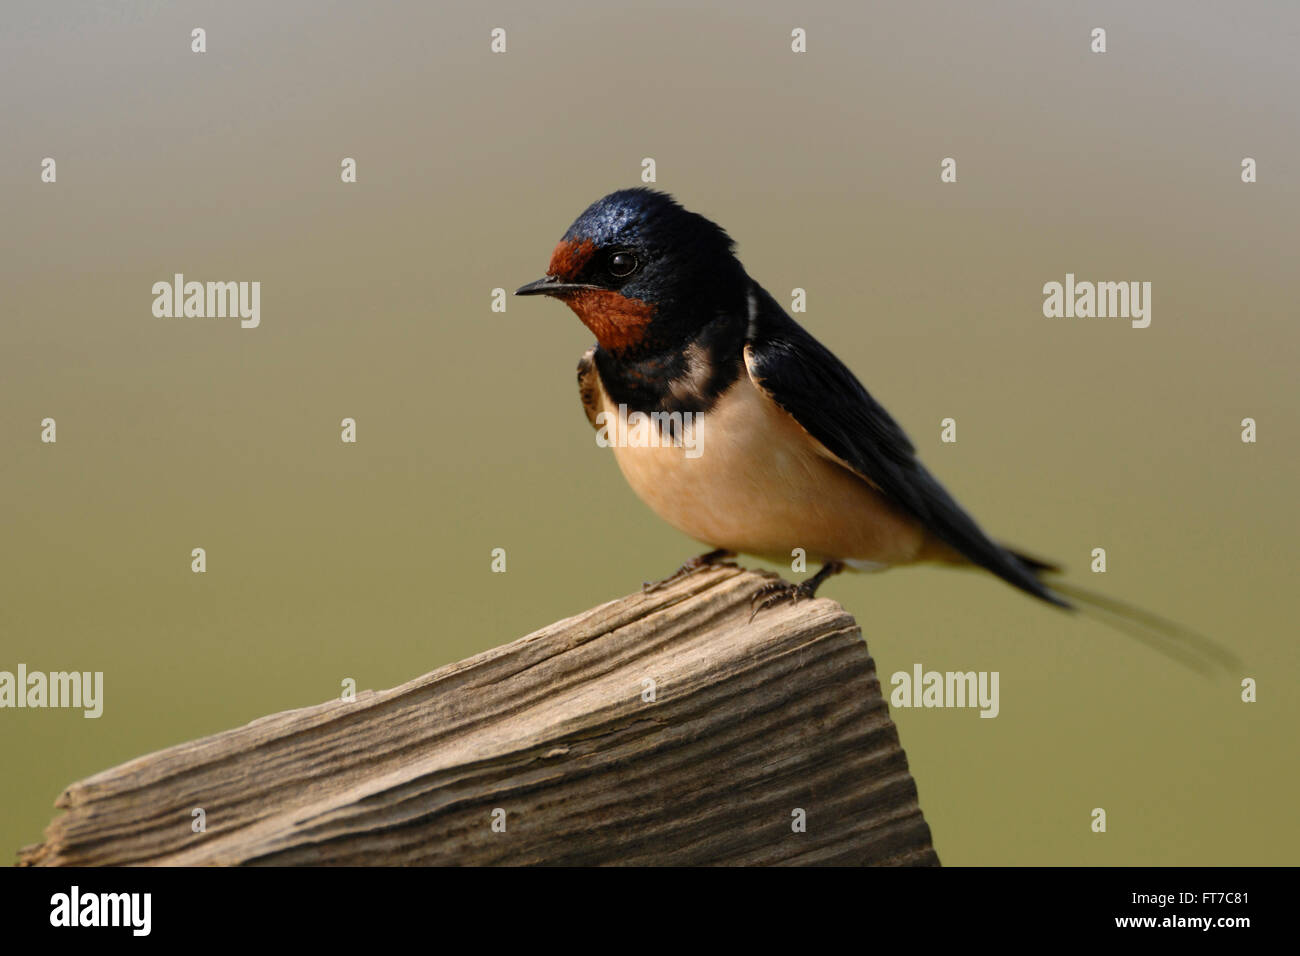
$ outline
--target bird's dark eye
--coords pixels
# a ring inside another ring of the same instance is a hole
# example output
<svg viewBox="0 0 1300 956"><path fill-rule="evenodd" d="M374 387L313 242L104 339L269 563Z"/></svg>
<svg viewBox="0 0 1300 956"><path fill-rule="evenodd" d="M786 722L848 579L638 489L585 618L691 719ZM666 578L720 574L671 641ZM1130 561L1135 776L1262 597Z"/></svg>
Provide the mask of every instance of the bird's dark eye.
<svg viewBox="0 0 1300 956"><path fill-rule="evenodd" d="M631 275L637 268L639 264L637 258L630 252L618 252L611 256L608 263L608 270L612 276L621 278Z"/></svg>

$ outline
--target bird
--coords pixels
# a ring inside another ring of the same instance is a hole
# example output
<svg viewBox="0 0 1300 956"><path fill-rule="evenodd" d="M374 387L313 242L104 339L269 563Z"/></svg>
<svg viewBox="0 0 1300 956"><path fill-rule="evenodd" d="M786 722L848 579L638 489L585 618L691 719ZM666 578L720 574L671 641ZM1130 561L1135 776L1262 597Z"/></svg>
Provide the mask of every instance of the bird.
<svg viewBox="0 0 1300 956"><path fill-rule="evenodd" d="M1199 671L1235 662L1233 655L1208 638L1151 612L1059 580L1060 566L997 542L989 536L922 463L910 438L844 363L800 324L746 271L726 230L662 192L643 187L617 190L589 205L559 239L544 276L517 289L516 295L553 297L568 306L596 339L578 364L578 389L592 427L624 426L610 443L621 472L634 492L666 523L710 548L646 590L655 590L698 570L745 554L786 563L798 549L822 567L804 582L771 581L754 593L751 617L769 607L813 597L828 578L845 571L872 571L928 563L981 569L1041 602L1069 612L1083 607ZM639 440L629 424L638 414Z"/></svg>

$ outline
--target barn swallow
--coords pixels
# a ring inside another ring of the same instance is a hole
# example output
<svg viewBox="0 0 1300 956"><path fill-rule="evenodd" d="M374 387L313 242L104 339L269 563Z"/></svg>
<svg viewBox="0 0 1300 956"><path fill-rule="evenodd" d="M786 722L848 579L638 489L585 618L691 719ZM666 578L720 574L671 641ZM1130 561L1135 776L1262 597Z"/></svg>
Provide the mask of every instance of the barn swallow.
<svg viewBox="0 0 1300 956"><path fill-rule="evenodd" d="M640 187L611 193L584 210L559 241L544 277L518 288L517 295L546 295L563 301L597 338L577 367L580 397L593 428L633 411L671 424L674 412L693 422L702 440L694 458L680 441L612 443L619 468L637 495L671 526L714 549L690 561L664 582L743 553L785 563L797 547L823 567L801 585L773 581L755 595L754 613L778 603L812 597L827 578L844 570L876 570L926 562L981 568L1040 601L1069 610L1075 601L1221 659L1224 652L1197 634L1145 611L1044 577L1060 569L993 541L922 464L908 436L843 363L791 317L744 269L725 230L662 193Z"/></svg>

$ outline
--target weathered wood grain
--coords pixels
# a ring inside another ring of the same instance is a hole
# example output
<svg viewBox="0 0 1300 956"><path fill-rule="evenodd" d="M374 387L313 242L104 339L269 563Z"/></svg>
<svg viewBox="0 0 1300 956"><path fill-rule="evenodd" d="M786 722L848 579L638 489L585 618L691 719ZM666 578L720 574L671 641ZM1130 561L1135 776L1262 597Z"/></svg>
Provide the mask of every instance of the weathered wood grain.
<svg viewBox="0 0 1300 956"><path fill-rule="evenodd" d="M45 842L21 851L20 862L31 865L210 864L938 864L911 777L867 650L854 620L836 603L822 599L765 610L749 623L749 598L768 578L732 567L704 569L657 593L627 596L395 688L265 717L234 730L141 757L70 786L55 803L66 811L47 827ZM191 832L191 810L206 811L207 832ZM806 833L791 829L794 809L806 811ZM505 811L505 833L490 826L497 807ZM644 680L655 681L655 701L643 701Z"/></svg>

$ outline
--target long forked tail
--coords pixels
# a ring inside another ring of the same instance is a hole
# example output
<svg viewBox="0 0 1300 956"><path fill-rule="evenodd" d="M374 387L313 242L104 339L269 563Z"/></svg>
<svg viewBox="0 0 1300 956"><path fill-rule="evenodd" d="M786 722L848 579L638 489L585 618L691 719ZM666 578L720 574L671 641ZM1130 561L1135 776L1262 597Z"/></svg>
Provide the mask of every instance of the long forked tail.
<svg viewBox="0 0 1300 956"><path fill-rule="evenodd" d="M1053 591L1070 598L1075 609L1088 614L1165 655L1207 676L1216 672L1241 668L1241 660L1237 655L1214 640L1188 627L1139 607L1062 580L1058 577L1062 572L1057 566L1012 550L1014 556L1040 578L1050 575L1043 583Z"/></svg>

